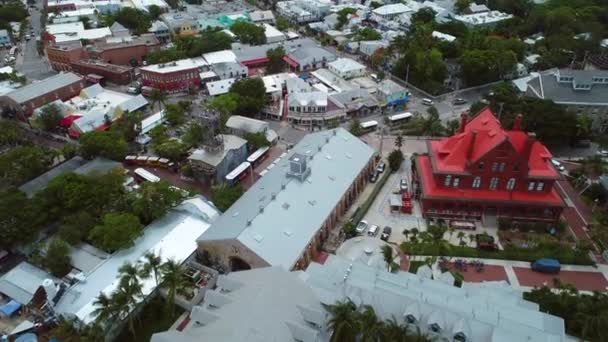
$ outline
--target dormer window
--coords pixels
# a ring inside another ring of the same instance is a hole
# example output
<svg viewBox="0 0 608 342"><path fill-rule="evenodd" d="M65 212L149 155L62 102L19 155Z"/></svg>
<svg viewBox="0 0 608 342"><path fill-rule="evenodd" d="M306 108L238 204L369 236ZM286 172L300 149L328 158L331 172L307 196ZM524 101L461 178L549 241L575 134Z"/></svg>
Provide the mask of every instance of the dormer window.
<svg viewBox="0 0 608 342"><path fill-rule="evenodd" d="M444 185L445 187L449 187L451 185L452 177L451 175L447 175L444 180Z"/></svg>
<svg viewBox="0 0 608 342"><path fill-rule="evenodd" d="M582 90L586 90L591 89L591 85L589 84L585 84L575 83L574 85L574 89Z"/></svg>
<svg viewBox="0 0 608 342"><path fill-rule="evenodd" d="M473 188L477 189L480 188L481 182L481 177L477 176L478 177L475 177L472 184L472 188Z"/></svg>
<svg viewBox="0 0 608 342"><path fill-rule="evenodd" d="M574 79L574 77L572 76L560 76L559 78L559 82L572 82Z"/></svg>

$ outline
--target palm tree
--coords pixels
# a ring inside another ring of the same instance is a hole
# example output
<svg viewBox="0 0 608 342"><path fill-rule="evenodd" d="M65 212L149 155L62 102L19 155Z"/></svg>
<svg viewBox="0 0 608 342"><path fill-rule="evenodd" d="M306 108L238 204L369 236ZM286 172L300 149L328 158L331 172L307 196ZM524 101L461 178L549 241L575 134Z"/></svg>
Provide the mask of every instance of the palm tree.
<svg viewBox="0 0 608 342"><path fill-rule="evenodd" d="M387 269L390 273L393 260L394 260L393 251L392 247L388 245L385 245L381 248L385 263L386 263Z"/></svg>
<svg viewBox="0 0 608 342"><path fill-rule="evenodd" d="M118 313L111 298L101 291L100 293L94 301L93 303L94 309L91 316L94 316L96 321L101 324L107 329L114 321L117 317Z"/></svg>
<svg viewBox="0 0 608 342"><path fill-rule="evenodd" d="M358 316L358 323L360 335L359 341L364 342L373 342L377 341L383 330L383 322L379 321L374 309L371 305L364 305L361 311Z"/></svg>
<svg viewBox="0 0 608 342"><path fill-rule="evenodd" d="M330 342L354 341L358 333L358 315L355 304L350 299L331 305L322 304L331 317L328 321L328 330L331 331L331 335Z"/></svg>
<svg viewBox="0 0 608 342"><path fill-rule="evenodd" d="M162 259L160 255L156 255L154 252L146 252L144 256L145 261L141 268L140 273L140 277L147 278L153 275L155 282L155 286L158 286L160 273L161 272L160 268L162 265Z"/></svg>
<svg viewBox="0 0 608 342"><path fill-rule="evenodd" d="M472 245L476 240L475 234L469 233L468 236L469 241Z"/></svg>
<svg viewBox="0 0 608 342"><path fill-rule="evenodd" d="M162 105L164 105L166 100L166 96L162 91L157 89L153 89L150 93L149 97L152 103L152 110L158 102L159 106L159 109L162 109Z"/></svg>
<svg viewBox="0 0 608 342"><path fill-rule="evenodd" d="M410 228L410 232L412 235L412 241L416 241L417 239L417 235L419 234L419 230L415 227L411 229Z"/></svg>
<svg viewBox="0 0 608 342"><path fill-rule="evenodd" d="M403 235L404 235L406 240L407 240L410 233L410 230L406 228L403 231Z"/></svg>
<svg viewBox="0 0 608 342"><path fill-rule="evenodd" d="M133 264L129 262L125 262L118 270L120 282L124 282L131 286L140 284L139 276L141 275L141 266L138 264ZM143 292L138 294L144 297ZM141 291L141 286L139 286L139 287Z"/></svg>
<svg viewBox="0 0 608 342"><path fill-rule="evenodd" d="M166 312L170 312L171 318L174 314L174 303L176 294L183 293L190 283L186 275L186 269L180 265L177 261L170 259L163 263L160 268L162 277L161 286L168 290L167 299L167 304L168 308Z"/></svg>
<svg viewBox="0 0 608 342"><path fill-rule="evenodd" d="M111 301L116 308L119 316L121 319L127 318L129 327L134 339L136 339L136 333L133 321L135 314L132 313L133 309L140 303L140 295L142 292L142 287L140 282L129 282L127 278L122 278L118 287L112 294Z"/></svg>
<svg viewBox="0 0 608 342"><path fill-rule="evenodd" d="M400 150L403 145L403 138L401 134L400 134L396 137L395 142L395 147Z"/></svg>
<svg viewBox="0 0 608 342"><path fill-rule="evenodd" d="M459 240L459 241L460 246L464 246L466 245L466 241L465 243L464 239L466 235L464 232L460 231L459 231L457 235L457 237Z"/></svg>
<svg viewBox="0 0 608 342"><path fill-rule="evenodd" d="M383 330L381 336L381 341L392 342L410 342L410 335L406 325L398 323L394 316L392 318L383 323Z"/></svg>

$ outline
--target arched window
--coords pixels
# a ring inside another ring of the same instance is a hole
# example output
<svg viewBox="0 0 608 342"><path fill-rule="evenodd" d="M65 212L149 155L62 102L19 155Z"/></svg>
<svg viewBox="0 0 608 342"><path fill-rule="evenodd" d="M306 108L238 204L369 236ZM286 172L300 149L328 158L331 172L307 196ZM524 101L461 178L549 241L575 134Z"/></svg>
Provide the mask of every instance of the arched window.
<svg viewBox="0 0 608 342"><path fill-rule="evenodd" d="M476 188L474 189L480 188L481 182L481 178L482 177L479 176L475 177L472 184L472 188Z"/></svg>
<svg viewBox="0 0 608 342"><path fill-rule="evenodd" d="M499 172L504 172L506 167L506 163L505 162L501 162L499 166Z"/></svg>
<svg viewBox="0 0 608 342"><path fill-rule="evenodd" d="M496 190L496 187L497 189L499 179L497 177L493 177L491 180L490 185L490 190Z"/></svg>
<svg viewBox="0 0 608 342"><path fill-rule="evenodd" d="M515 182L516 182L515 178L510 178L507 183L507 187L506 185L507 190L513 190L515 186Z"/></svg>

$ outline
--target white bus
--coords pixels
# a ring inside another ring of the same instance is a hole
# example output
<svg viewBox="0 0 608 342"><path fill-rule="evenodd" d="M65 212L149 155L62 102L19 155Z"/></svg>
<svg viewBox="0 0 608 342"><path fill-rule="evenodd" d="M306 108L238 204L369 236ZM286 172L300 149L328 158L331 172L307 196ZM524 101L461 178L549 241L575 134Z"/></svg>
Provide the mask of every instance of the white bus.
<svg viewBox="0 0 608 342"><path fill-rule="evenodd" d="M244 179L249 173L251 165L249 162L243 162L229 173L225 177L226 182L231 185L233 185L237 184L240 180Z"/></svg>
<svg viewBox="0 0 608 342"><path fill-rule="evenodd" d="M142 168L138 168L134 170L135 175L144 180L145 181L153 182L153 183L161 181L160 180L160 178L148 171Z"/></svg>
<svg viewBox="0 0 608 342"><path fill-rule="evenodd" d="M251 154L247 159L247 161L255 167L261 163L267 156L267 151L268 153L270 147L266 146L260 148Z"/></svg>
<svg viewBox="0 0 608 342"><path fill-rule="evenodd" d="M406 113L403 113L392 115L388 117L389 123L391 125L407 121L413 116L413 114L409 112L404 112Z"/></svg>
<svg viewBox="0 0 608 342"><path fill-rule="evenodd" d="M369 121L363 122L360 125L363 130L364 131L366 132L375 130L378 126L378 122L374 120Z"/></svg>

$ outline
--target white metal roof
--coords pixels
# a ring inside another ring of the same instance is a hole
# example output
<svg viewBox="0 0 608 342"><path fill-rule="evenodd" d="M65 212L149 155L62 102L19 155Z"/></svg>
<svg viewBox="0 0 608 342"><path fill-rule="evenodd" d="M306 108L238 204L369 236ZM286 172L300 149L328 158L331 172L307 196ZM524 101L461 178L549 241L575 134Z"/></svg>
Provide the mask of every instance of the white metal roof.
<svg viewBox="0 0 608 342"><path fill-rule="evenodd" d="M143 235L136 240L133 247L116 252L101 265L86 275L86 280L69 287L54 308L59 313L74 315L86 324L93 320L92 313L96 307L92 304L96 297L102 292L109 295L118 285L118 268L126 262L134 263L141 259L146 252L151 251L162 257L163 261L171 259L181 262L193 253L196 248L195 238L208 229L211 222L217 218L220 213L200 196L185 201L162 218L147 226L143 231ZM154 279L150 278L142 281L144 295L148 295L155 288Z"/></svg>
<svg viewBox="0 0 608 342"><path fill-rule="evenodd" d="M435 38L449 42L452 42L456 40L456 37L451 35L447 34L437 31L433 31L431 35Z"/></svg>
<svg viewBox="0 0 608 342"><path fill-rule="evenodd" d="M328 64L329 67L335 69L340 72L346 72L359 70L364 69L366 69L366 67L360 63L352 59L348 58L340 58L336 60L329 63Z"/></svg>
<svg viewBox="0 0 608 342"><path fill-rule="evenodd" d="M6 95L12 99L17 103L23 103L32 99L52 92L56 90L82 80L82 77L70 72L66 73L62 73L47 78L43 80L26 85Z"/></svg>
<svg viewBox="0 0 608 342"><path fill-rule="evenodd" d="M13 299L17 302L23 305L27 305L32 299L36 291L42 284L43 280L48 279L58 282L59 281L45 271L40 269L35 266L24 261L19 264L5 274L0 279L0 292Z"/></svg>
<svg viewBox="0 0 608 342"><path fill-rule="evenodd" d="M198 73L198 69L208 64L201 58L192 58L190 59L185 59L171 62L167 63L161 63L149 66L141 67L140 70L145 71L157 73L169 73L193 69Z"/></svg>
<svg viewBox="0 0 608 342"><path fill-rule="evenodd" d="M271 265L280 265L287 269L291 269L306 246L352 183L355 178L367 164L374 152L370 147L342 128L306 135L291 151L290 154L277 163L266 175L255 183L236 203L232 205L208 231L200 236L198 241L237 239ZM304 181L286 176L290 161L294 154L306 157L307 167L312 171ZM260 205L265 209L260 212Z"/></svg>
<svg viewBox="0 0 608 342"><path fill-rule="evenodd" d="M371 11L375 14L381 16L382 16L394 14L399 14L413 11L410 7L402 3L397 3L393 4L390 4L379 7Z"/></svg>
<svg viewBox="0 0 608 342"><path fill-rule="evenodd" d="M221 50L223 51L219 51L207 53L203 54L203 57L209 65L217 64L218 63L234 62L238 61L236 56L232 50Z"/></svg>

